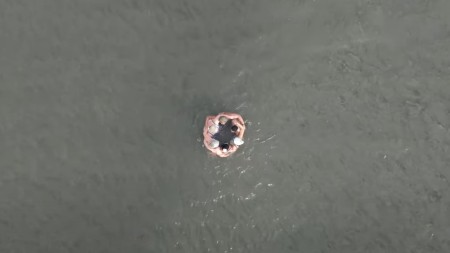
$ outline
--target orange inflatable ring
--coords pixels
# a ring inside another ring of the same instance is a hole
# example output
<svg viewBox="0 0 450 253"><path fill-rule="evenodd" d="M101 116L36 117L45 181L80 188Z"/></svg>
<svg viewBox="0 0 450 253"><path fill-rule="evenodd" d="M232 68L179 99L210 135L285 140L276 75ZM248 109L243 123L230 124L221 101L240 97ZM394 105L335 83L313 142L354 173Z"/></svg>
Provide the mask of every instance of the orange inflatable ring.
<svg viewBox="0 0 450 253"><path fill-rule="evenodd" d="M204 144L205 146L211 153L220 157L228 157L237 151L240 145L244 143L243 139L245 130L245 123L243 119L239 114L226 112L222 112L215 116L207 116L205 121L204 130L203 128Z"/></svg>

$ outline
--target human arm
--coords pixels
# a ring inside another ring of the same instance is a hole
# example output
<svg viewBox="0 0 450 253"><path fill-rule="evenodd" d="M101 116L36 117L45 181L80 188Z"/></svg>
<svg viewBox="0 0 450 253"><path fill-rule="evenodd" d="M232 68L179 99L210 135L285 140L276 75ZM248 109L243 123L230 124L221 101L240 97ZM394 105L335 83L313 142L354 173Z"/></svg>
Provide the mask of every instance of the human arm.
<svg viewBox="0 0 450 253"><path fill-rule="evenodd" d="M244 120L243 120L242 116L239 115L239 114L227 112L222 112L217 115L217 119L221 117L222 116L224 116L232 120L236 120L242 124L244 124Z"/></svg>
<svg viewBox="0 0 450 253"><path fill-rule="evenodd" d="M243 139L244 134L245 130L246 129L245 124L241 124L237 119L234 119L232 122L232 124L237 126L238 127L237 136L238 137L241 139Z"/></svg>

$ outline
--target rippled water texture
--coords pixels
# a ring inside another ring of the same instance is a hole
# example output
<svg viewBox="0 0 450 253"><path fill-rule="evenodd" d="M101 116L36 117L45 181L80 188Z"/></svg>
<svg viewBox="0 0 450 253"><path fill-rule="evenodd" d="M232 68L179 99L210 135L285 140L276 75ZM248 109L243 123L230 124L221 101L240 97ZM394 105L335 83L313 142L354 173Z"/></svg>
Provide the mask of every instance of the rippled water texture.
<svg viewBox="0 0 450 253"><path fill-rule="evenodd" d="M296 252L321 253L450 252L450 154L450 2L446 0L296 0L76 0L1 0L0 5L0 252L66 253L70 252L121 253L203 252L282 253ZM201 133L205 117L222 111L238 112L247 120L245 143L233 157L225 159L209 157L202 145Z"/></svg>

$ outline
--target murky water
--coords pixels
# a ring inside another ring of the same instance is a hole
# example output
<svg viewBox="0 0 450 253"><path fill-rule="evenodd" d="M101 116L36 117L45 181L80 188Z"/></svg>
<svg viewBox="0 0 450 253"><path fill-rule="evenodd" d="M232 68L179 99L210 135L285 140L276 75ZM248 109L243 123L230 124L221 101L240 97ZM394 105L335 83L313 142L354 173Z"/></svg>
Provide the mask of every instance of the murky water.
<svg viewBox="0 0 450 253"><path fill-rule="evenodd" d="M261 253L284 252L450 252L450 203L449 186L450 170L450 2L445 0L424 1L364 0L251 0L247 1L199 0L123 0L38 0L1 0L0 5L0 252L135 252L250 252ZM200 142L204 117L221 111L239 112L247 121L246 144L230 159L209 158Z"/></svg>

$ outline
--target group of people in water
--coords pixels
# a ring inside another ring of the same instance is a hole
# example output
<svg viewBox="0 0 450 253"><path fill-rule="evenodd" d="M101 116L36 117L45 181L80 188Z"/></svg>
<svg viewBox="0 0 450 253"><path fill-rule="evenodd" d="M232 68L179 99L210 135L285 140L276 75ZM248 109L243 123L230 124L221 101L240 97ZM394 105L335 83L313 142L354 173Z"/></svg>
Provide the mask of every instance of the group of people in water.
<svg viewBox="0 0 450 253"><path fill-rule="evenodd" d="M227 157L234 153L239 147L241 145L244 143L243 138L245 130L245 123L243 119L239 114L233 113L224 112L219 114L216 116L208 116L206 119L204 128L203 132L204 138L204 143L205 147L213 153L220 157Z"/></svg>

